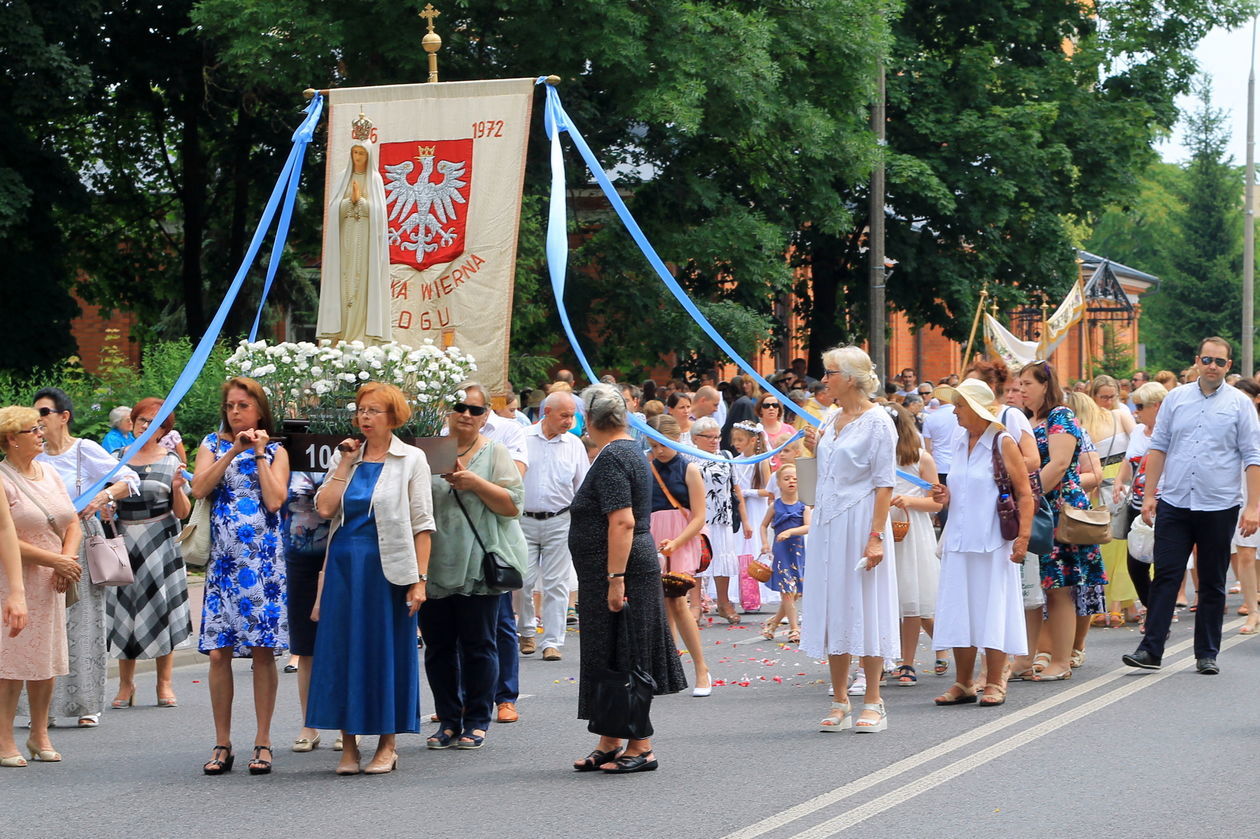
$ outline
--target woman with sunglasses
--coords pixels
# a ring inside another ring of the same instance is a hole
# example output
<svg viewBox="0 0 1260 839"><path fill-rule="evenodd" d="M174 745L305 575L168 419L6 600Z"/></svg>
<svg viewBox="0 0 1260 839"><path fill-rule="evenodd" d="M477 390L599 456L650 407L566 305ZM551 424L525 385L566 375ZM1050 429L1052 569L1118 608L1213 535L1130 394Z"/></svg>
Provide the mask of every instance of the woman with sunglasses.
<svg viewBox="0 0 1260 839"><path fill-rule="evenodd" d="M79 602L66 614L69 649L69 674L57 681L49 719L55 726L57 717L76 719L79 728L98 726L106 699L107 645L107 587L93 585L87 572L86 543L88 537L103 532L98 514L113 518L114 502L139 492L139 477L131 468L123 467L108 486L100 490L79 514L84 537L80 552L81 576L76 585ZM72 436L73 405L68 395L59 388L49 387L36 392L33 404L44 428L44 450L36 459L53 467L57 471L72 499L76 499L118 465L118 461L95 442Z"/></svg>
<svg viewBox="0 0 1260 839"><path fill-rule="evenodd" d="M272 416L267 397L257 380L236 376L221 385L221 430L204 437L198 450L191 495L211 501L211 536L198 649L210 657L209 686L216 737L211 759L202 766L205 775L218 775L231 770L234 762L231 733L234 686L232 658L251 658L256 731L249 769L251 775L270 774L272 767L271 725L278 685L275 651L288 649L286 584L279 512L287 497L289 463L286 449L270 439Z"/></svg>
<svg viewBox="0 0 1260 839"><path fill-rule="evenodd" d="M479 749L483 745L494 710L500 669L496 634L503 591L490 588L483 577L483 556L492 552L523 573L528 548L519 521L524 495L523 477L507 448L481 434L488 414L488 397L481 384L467 383L462 400L453 405L446 422L458 449L455 471L431 477L435 530L428 569L427 599L420 613L420 628L425 641L424 663L441 727L425 741L429 749Z"/></svg>
<svg viewBox="0 0 1260 839"><path fill-rule="evenodd" d="M360 773L359 735L378 735L377 749L364 774L386 774L397 768L396 735L419 732L419 666L415 648L417 614L426 598L433 521L431 475L425 453L399 439L393 431L408 421L412 413L401 390L392 385L367 381L358 389L353 424L364 438L343 440L314 499L318 515L330 519L329 545L313 617L319 621L308 692L306 726L313 730L341 730L343 750L336 774L355 775Z"/></svg>
<svg viewBox="0 0 1260 839"><path fill-rule="evenodd" d="M12 728L20 694L24 685L30 700L30 733L25 746L32 759L58 763L62 756L53 748L48 731L49 710L56 678L69 672L65 594L81 577L79 554L82 531L78 517L56 469L35 460L43 449L43 430L36 409L12 406L0 409L0 447L6 458L0 466L0 480L19 544L22 563L22 581L28 613L26 626L17 637L0 637L0 767L25 767L27 762L17 751ZM0 590L8 603L12 593Z"/></svg>
<svg viewBox="0 0 1260 839"><path fill-rule="evenodd" d="M770 449L776 448L790 438L797 430L789 423L784 421L785 409L779 397L773 394L765 394L757 401L756 412L766 438L766 442ZM776 472L782 462L779 454L770 459L771 470Z"/></svg>

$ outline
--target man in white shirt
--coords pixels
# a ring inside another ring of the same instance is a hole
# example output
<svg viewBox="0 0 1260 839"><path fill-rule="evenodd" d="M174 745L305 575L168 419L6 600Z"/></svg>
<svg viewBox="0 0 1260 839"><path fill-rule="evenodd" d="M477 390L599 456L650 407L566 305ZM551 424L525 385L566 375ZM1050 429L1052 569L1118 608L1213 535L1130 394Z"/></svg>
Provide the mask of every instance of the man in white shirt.
<svg viewBox="0 0 1260 839"><path fill-rule="evenodd" d="M936 462L940 483L945 484L952 462L952 449L950 442L959 427L953 403L941 402L938 407L926 414L923 423L922 436L925 448L933 457ZM938 520L943 528L947 518L948 512L946 507L937 514Z"/></svg>
<svg viewBox="0 0 1260 839"><path fill-rule="evenodd" d="M1194 649L1198 673L1209 675L1219 674L1216 658L1220 648L1232 538L1236 528L1246 537L1260 528L1260 423L1251 398L1224 382L1231 363L1231 345L1224 339L1212 336L1201 341L1195 363L1198 380L1173 389L1162 402L1147 457L1145 490L1141 517L1155 528L1154 571L1143 638L1136 652L1122 657L1124 664L1144 669L1160 669L1177 595L1191 551L1197 547L1198 607L1195 619ZM1246 503L1238 515L1243 501L1240 477L1245 473Z"/></svg>
<svg viewBox="0 0 1260 839"><path fill-rule="evenodd" d="M556 392L547 397L542 406L543 415L539 422L525 431L524 440L532 467L524 475L524 508L521 523L529 550L520 600L518 627L521 654L532 654L536 648L534 624L535 612L532 595L535 585L541 583L543 636L543 660L561 661L566 631L566 616L573 566L568 544L570 518L569 507L587 472L589 461L584 443L568 432L574 421L577 407L575 398L569 392Z"/></svg>

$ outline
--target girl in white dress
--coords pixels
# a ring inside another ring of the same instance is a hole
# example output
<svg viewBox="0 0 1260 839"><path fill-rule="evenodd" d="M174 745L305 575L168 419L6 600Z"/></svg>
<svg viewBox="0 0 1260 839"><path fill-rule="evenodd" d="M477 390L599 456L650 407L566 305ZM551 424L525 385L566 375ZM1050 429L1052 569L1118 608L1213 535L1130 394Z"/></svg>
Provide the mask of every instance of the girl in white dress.
<svg viewBox="0 0 1260 839"><path fill-rule="evenodd" d="M935 630L937 645L954 648L957 681L934 702L938 705L976 703L978 696L973 680L978 647L985 649L985 683L980 705L995 706L1005 703L1007 655L1026 655L1027 642L1022 603L1020 563L1025 560L1033 513L1033 501L1026 468L1018 446L989 409L995 400L992 390L982 380L966 379L955 388L937 388L955 407L960 427L950 440L952 457L947 486L936 484L932 496L952 510L941 538L942 557ZM1012 541L1002 535L998 511L999 487L995 477L995 459L1000 457L1014 495L1019 518L1018 533Z"/></svg>
<svg viewBox="0 0 1260 839"><path fill-rule="evenodd" d="M738 467L728 462L712 461L697 461L705 487L706 499L706 521L713 554L710 566L698 576L712 581L715 590L718 614L732 624L740 623L741 617L730 599L730 580L739 576L739 556L744 550L744 541L752 536L752 523L747 516L744 500L732 472ZM692 424L692 442L698 449L717 454L721 434L720 427L712 417L702 417ZM723 452L729 459L729 453Z"/></svg>
<svg viewBox="0 0 1260 839"><path fill-rule="evenodd" d="M825 382L840 409L822 428L807 431L807 446L815 449L818 462L816 502L805 549L810 562L804 581L801 651L815 659L827 657L836 696L843 695L852 655L860 656L866 680L863 709L855 725L848 702L831 702L831 713L820 722L822 732L853 728L858 732L877 732L887 729L887 714L879 689L884 660L897 657L900 615L894 562L884 561L893 541L888 513L894 485L896 432L891 418L870 401L880 383L869 357L859 347L832 348L824 354Z"/></svg>
<svg viewBox="0 0 1260 839"><path fill-rule="evenodd" d="M916 653L920 631L925 630L932 636L939 575L936 537L931 518L942 506L922 488L897 474L892 499L892 520L908 522L908 531L902 540L894 543L898 594L901 612L901 661L893 676L895 685L908 686L917 684ZM924 449L911 412L898 405L889 402L881 407L894 419L897 433L896 454L899 471L915 476L930 484L938 484L938 473L932 456Z"/></svg>
<svg viewBox="0 0 1260 839"><path fill-rule="evenodd" d="M741 594L740 586L747 573L748 562L758 553L760 535L753 532L763 519L774 495L771 479L771 468L769 460L763 460L755 464L735 464L735 481L741 493L747 518L743 520L751 526L741 544L738 563L738 576L732 584L732 591L740 600L744 611L753 611L760 608L760 598L756 598L757 602L748 602ZM749 421L742 421L734 424L731 434L731 443L743 458L753 457L767 452L765 437L760 425Z"/></svg>

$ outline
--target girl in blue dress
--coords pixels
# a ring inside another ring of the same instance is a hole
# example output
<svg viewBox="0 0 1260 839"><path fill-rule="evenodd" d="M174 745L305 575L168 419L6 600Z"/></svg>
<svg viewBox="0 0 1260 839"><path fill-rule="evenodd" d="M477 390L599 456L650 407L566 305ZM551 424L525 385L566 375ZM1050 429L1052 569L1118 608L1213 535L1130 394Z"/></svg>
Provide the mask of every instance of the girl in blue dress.
<svg viewBox="0 0 1260 839"><path fill-rule="evenodd" d="M779 494L767 510L761 525L762 539L761 555L773 554L772 573L768 586L781 594L779 609L763 627L763 636L771 640L782 620L786 617L789 623L788 643L799 643L800 638L798 612L796 602L801 594L805 559L804 535L808 533L811 510L799 499L796 466L786 462L776 473Z"/></svg>

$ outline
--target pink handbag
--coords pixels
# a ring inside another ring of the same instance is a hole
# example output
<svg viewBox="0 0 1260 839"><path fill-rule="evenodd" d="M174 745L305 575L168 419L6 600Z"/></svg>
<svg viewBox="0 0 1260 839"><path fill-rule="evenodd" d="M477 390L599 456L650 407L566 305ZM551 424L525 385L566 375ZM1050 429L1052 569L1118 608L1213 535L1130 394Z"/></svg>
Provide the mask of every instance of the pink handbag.
<svg viewBox="0 0 1260 839"><path fill-rule="evenodd" d="M751 612L759 610L761 605L760 584L748 574L749 563L755 558L750 554L743 554L738 557L739 569L739 578L741 609L745 612Z"/></svg>

